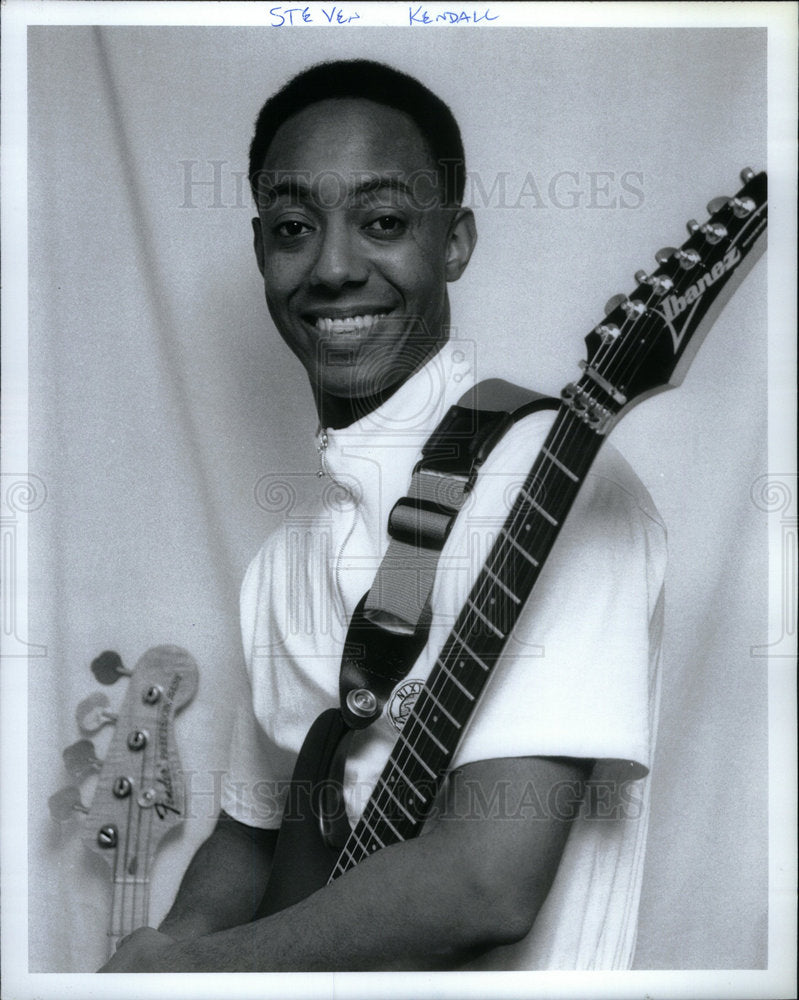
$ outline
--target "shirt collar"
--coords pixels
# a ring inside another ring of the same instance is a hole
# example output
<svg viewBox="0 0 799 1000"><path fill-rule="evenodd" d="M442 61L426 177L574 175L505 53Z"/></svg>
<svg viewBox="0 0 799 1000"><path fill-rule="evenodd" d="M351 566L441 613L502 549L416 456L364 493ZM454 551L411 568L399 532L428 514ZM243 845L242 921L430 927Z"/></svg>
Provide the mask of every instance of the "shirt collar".
<svg viewBox="0 0 799 1000"><path fill-rule="evenodd" d="M474 365L469 343L449 342L380 406L347 427L319 431L322 470L363 501L371 492L369 467L376 472L379 468L383 487L388 489L389 495L405 491L412 468L425 442L451 406L474 384Z"/></svg>

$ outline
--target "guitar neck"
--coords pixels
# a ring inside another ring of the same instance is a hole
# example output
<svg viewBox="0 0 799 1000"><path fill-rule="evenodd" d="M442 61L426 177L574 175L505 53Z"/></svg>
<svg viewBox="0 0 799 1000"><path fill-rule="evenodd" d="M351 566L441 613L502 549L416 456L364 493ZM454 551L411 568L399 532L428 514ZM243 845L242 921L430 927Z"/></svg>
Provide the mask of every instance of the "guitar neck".
<svg viewBox="0 0 799 1000"><path fill-rule="evenodd" d="M111 916L108 934L109 942L109 956L113 955L120 940L137 928L148 924L150 884L149 872L140 877L128 875L115 875L113 881Z"/></svg>
<svg viewBox="0 0 799 1000"><path fill-rule="evenodd" d="M653 273L637 272L634 297L616 296L608 305L605 318L586 338L589 357L582 365L583 377L565 387L556 419L452 630L421 691L361 817L345 845L331 876L331 881L380 848L417 835L441 785L468 720L531 591L604 438L621 415L638 402L679 382L718 312L765 247L767 221L766 176L746 169L740 174L744 185L735 197L715 198L708 207L711 216L706 223L688 222L689 238L679 249L667 248L655 255L659 266Z"/></svg>
<svg viewBox="0 0 799 1000"><path fill-rule="evenodd" d="M560 406L546 441L522 487L458 618L417 699L363 813L347 841L331 876L331 881L383 846L417 836L455 753L460 736L552 548L587 473L605 437L565 403Z"/></svg>

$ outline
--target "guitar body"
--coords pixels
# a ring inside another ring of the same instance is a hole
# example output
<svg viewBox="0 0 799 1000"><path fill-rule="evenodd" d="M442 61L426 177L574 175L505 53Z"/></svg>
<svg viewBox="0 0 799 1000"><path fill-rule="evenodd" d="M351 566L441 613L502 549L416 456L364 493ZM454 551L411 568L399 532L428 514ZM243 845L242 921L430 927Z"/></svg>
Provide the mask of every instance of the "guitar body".
<svg viewBox="0 0 799 1000"><path fill-rule="evenodd" d="M293 774L269 880L255 919L273 914L302 900L327 883L340 853L340 848L328 845L322 832L321 817L330 814L330 800L322 807L321 796L335 797L340 786L330 778L335 761L342 748L342 739L349 731L338 709L330 709L319 716L311 727L302 745ZM336 817L349 828L340 798L332 804Z"/></svg>

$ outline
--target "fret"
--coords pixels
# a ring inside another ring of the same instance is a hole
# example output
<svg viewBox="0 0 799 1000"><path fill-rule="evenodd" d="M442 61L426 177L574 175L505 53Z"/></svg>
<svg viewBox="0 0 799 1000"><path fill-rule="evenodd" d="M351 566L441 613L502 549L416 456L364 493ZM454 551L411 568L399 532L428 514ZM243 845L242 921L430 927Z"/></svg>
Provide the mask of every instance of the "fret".
<svg viewBox="0 0 799 1000"><path fill-rule="evenodd" d="M547 511L523 488L519 491L527 500L532 507L539 513L550 523L555 527L558 527L559 522Z"/></svg>
<svg viewBox="0 0 799 1000"><path fill-rule="evenodd" d="M379 848L386 846L384 842L371 825L364 815L360 820L353 833L353 835L363 850L368 852L376 850L376 848L369 848L368 844L365 846L356 833L359 826L363 825L366 829L370 837L377 841Z"/></svg>
<svg viewBox="0 0 799 1000"><path fill-rule="evenodd" d="M504 536L508 542L524 556L533 566L538 567L540 563L514 538L504 527L500 530L500 534Z"/></svg>
<svg viewBox="0 0 799 1000"><path fill-rule="evenodd" d="M376 802L373 802L373 809L379 814L381 819L389 828L397 839L398 841L402 841L405 839L391 822Z"/></svg>
<svg viewBox="0 0 799 1000"><path fill-rule="evenodd" d="M402 771L396 763L393 766L399 771L408 788L417 796L422 803L427 802L427 796L417 788L415 784L410 780L406 774L402 772ZM385 779L381 776L380 780L386 783Z"/></svg>
<svg viewBox="0 0 799 1000"><path fill-rule="evenodd" d="M471 600L467 600L467 604L477 615L494 633L499 639L504 639L505 634L491 622L488 618Z"/></svg>
<svg viewBox="0 0 799 1000"><path fill-rule="evenodd" d="M453 634L459 643L467 652L471 658L475 660L484 671L489 672L490 668L471 648L465 640L461 636L457 629L453 629Z"/></svg>
<svg viewBox="0 0 799 1000"><path fill-rule="evenodd" d="M542 450L542 454L546 455L549 460L575 483L579 483L579 477L570 469L547 448L543 446Z"/></svg>
<svg viewBox="0 0 799 1000"><path fill-rule="evenodd" d="M411 753L428 773L434 780L437 776L436 772L429 767L425 761L402 733L398 739L397 743L402 745L411 752ZM403 771L396 765L395 765L404 779L406 777Z"/></svg>
<svg viewBox="0 0 799 1000"><path fill-rule="evenodd" d="M470 701L474 701L474 695L457 679L449 668L439 658L436 662L444 672L469 699Z"/></svg>
<svg viewBox="0 0 799 1000"><path fill-rule="evenodd" d="M432 731L428 727L422 719L419 717L413 720L420 725L424 729L428 736L439 748L444 754L449 754L449 752L445 746L440 742ZM422 799L424 802L424 796L420 796Z"/></svg>
<svg viewBox="0 0 799 1000"><path fill-rule="evenodd" d="M490 568L486 566L485 571L507 596L511 598L516 605L520 605L521 599L507 586L503 582L496 573L493 572Z"/></svg>
<svg viewBox="0 0 799 1000"><path fill-rule="evenodd" d="M445 715L452 725L458 729L462 728L460 722L451 715L435 695L430 688L426 688L423 693L426 697L430 698L440 710Z"/></svg>
<svg viewBox="0 0 799 1000"><path fill-rule="evenodd" d="M378 780L378 784L382 785L385 791L400 808L407 818L409 820L415 825L417 824L417 819L409 812L400 799L396 796L391 788L381 775Z"/></svg>

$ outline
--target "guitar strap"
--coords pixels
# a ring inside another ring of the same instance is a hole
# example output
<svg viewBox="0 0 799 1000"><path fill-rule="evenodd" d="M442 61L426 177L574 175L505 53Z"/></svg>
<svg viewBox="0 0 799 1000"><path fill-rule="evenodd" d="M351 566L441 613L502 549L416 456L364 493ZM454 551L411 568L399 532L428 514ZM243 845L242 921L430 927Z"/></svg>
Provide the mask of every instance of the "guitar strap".
<svg viewBox="0 0 799 1000"><path fill-rule="evenodd" d="M450 408L422 449L422 457L413 470L408 495L396 501L388 520L390 543L371 587L358 604L349 626L340 668L340 707L345 724L352 729L364 729L377 718L396 684L405 677L420 654L428 635L431 617L430 597L440 552L488 454L515 422L538 410L558 408L558 400L497 378L478 383Z"/></svg>

